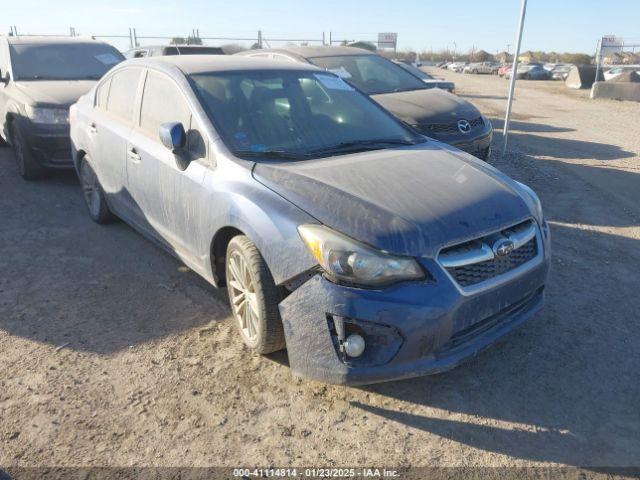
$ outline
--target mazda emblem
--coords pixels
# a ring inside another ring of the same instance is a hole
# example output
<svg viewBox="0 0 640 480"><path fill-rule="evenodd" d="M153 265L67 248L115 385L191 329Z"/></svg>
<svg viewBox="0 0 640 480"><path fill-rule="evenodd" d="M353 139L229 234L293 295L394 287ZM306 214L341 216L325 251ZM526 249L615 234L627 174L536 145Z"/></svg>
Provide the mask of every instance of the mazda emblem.
<svg viewBox="0 0 640 480"><path fill-rule="evenodd" d="M471 125L467 120L463 119L462 119L457 122L457 124L458 128L461 133L466 134L470 132L471 130Z"/></svg>

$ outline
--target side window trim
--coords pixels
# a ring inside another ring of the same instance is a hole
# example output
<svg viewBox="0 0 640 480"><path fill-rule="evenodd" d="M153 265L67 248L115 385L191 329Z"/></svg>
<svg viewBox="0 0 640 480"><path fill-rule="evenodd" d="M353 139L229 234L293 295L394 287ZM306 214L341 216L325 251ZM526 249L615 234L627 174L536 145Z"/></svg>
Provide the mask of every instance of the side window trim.
<svg viewBox="0 0 640 480"><path fill-rule="evenodd" d="M141 113L143 100L144 96L145 88L147 81L149 69L148 68L144 68L141 75L141 79L137 94L136 95L136 102L134 106L134 115L133 128L140 131L144 132L141 127Z"/></svg>

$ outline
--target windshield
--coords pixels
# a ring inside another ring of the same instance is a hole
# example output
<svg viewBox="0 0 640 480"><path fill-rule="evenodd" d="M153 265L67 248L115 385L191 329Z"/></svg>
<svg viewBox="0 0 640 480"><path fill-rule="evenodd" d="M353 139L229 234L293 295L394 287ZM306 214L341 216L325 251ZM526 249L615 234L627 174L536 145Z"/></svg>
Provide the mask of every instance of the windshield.
<svg viewBox="0 0 640 480"><path fill-rule="evenodd" d="M64 80L99 79L112 67L124 59L123 55L112 46L97 42L91 43L83 43L68 43L32 44L24 44L10 45L10 52L13 75L16 80Z"/></svg>
<svg viewBox="0 0 640 480"><path fill-rule="evenodd" d="M336 73L350 83L369 95L421 89L427 88L423 82L396 64L378 55L348 55L346 56L318 57L307 59L312 63L320 67Z"/></svg>
<svg viewBox="0 0 640 480"><path fill-rule="evenodd" d="M218 72L207 74L195 74L190 77L197 93L212 121L217 127L225 142L236 155L241 157L270 156L294 159L312 158L348 152L386 148L391 145L420 143L426 140L410 130L372 101L335 75L326 72L288 71L262 71Z"/></svg>
<svg viewBox="0 0 640 480"><path fill-rule="evenodd" d="M398 65L405 70L411 73L417 77L424 80L432 80L433 78L431 75L412 65L407 64L403 63L399 63L396 65Z"/></svg>

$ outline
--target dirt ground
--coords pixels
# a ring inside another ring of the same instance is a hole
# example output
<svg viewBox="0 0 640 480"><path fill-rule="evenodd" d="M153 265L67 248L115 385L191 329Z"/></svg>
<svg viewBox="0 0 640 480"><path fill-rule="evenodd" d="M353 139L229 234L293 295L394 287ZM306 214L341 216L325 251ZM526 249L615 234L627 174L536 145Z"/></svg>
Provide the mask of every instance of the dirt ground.
<svg viewBox="0 0 640 480"><path fill-rule="evenodd" d="M27 184L18 177L10 149L0 149L0 466L68 465L111 466L335 466L509 466L513 465L640 466L640 176L640 105L591 101L584 92L566 91L561 83L519 81L509 156L492 159L494 165L538 190L552 226L553 258L546 308L536 318L483 354L455 370L440 375L361 388L329 386L291 377L284 353L268 357L252 356L241 344L232 325L225 291L217 291L123 223L103 227L93 224L86 213L76 179L70 174L58 174L45 181ZM437 74L455 80L460 95L474 103L500 128L508 82L496 77L460 75L434 69Z"/></svg>

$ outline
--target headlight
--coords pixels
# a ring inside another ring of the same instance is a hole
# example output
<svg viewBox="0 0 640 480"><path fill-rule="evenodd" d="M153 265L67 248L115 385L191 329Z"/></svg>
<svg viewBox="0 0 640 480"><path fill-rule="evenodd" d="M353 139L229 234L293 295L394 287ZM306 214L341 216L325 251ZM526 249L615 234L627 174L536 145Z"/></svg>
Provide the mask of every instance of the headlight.
<svg viewBox="0 0 640 480"><path fill-rule="evenodd" d="M483 115L482 114L482 118L485 125L492 128L492 126L491 122L488 117L487 117Z"/></svg>
<svg viewBox="0 0 640 480"><path fill-rule="evenodd" d="M528 186L520 182L515 181L524 191L532 200L534 204L535 212L535 216L538 221L542 225L544 218L541 202L539 198L535 192Z"/></svg>
<svg viewBox="0 0 640 480"><path fill-rule="evenodd" d="M354 285L375 287L387 285L404 280L415 280L425 278L425 273L414 258L394 256L363 244L321 225L300 225L298 230L303 240L320 265L325 271L329 278L335 281Z"/></svg>
<svg viewBox="0 0 640 480"><path fill-rule="evenodd" d="M27 115L33 123L42 124L50 124L65 125L69 123L69 114L68 109L60 108L49 108L33 107L26 105L26 111Z"/></svg>

